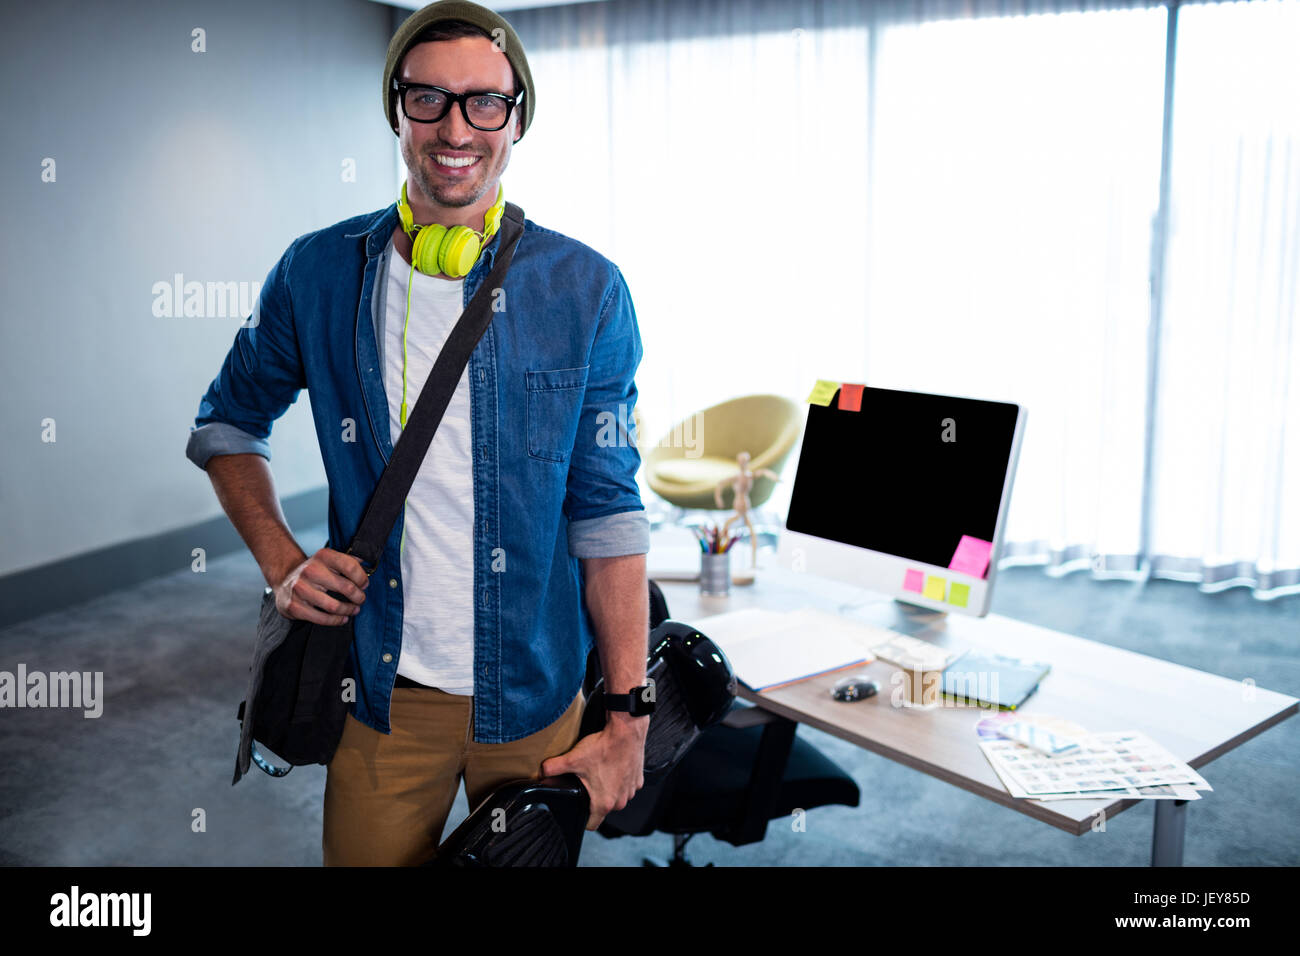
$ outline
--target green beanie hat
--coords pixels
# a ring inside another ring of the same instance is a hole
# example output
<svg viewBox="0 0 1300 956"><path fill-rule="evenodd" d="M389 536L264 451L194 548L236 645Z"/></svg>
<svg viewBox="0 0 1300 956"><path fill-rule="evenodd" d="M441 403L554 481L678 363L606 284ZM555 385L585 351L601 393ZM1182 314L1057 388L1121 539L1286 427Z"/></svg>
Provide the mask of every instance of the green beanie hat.
<svg viewBox="0 0 1300 956"><path fill-rule="evenodd" d="M396 134L398 128L397 97L391 86L402 59L422 31L438 21L461 20L483 28L503 50L504 54L522 83L523 95L520 140L526 132L534 115L535 99L532 78L522 44L510 23L490 9L466 0L439 0L418 10L405 20L390 41L384 70L382 91L385 112L390 126Z"/></svg>

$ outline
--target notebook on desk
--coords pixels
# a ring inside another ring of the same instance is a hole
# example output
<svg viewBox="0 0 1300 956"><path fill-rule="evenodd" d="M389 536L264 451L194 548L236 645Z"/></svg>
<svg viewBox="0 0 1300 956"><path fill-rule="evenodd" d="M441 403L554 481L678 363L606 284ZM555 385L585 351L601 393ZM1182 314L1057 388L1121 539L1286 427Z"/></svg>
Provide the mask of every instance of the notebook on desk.
<svg viewBox="0 0 1300 956"><path fill-rule="evenodd" d="M688 544L652 547L647 556L647 578L651 580L670 582L682 582L697 581L700 575L701 565L701 550L698 542L693 541Z"/></svg>
<svg viewBox="0 0 1300 956"><path fill-rule="evenodd" d="M721 647L732 664L738 680L755 692L768 691L837 670L865 665L875 659L869 649L871 630L847 621L835 614L810 608L784 612L748 609L724 613L693 622L698 629Z"/></svg>
<svg viewBox="0 0 1300 956"><path fill-rule="evenodd" d="M942 693L944 698L966 706L994 706L1006 710L1014 710L1036 691L1040 682L1050 671L1050 665L996 654L972 650L948 667L943 674Z"/></svg>

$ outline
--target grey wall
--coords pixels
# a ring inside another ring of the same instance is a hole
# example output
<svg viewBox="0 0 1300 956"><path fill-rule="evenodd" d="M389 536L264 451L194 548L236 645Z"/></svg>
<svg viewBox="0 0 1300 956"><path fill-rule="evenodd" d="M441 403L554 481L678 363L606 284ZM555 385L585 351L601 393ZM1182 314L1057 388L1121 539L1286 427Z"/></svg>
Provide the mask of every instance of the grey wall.
<svg viewBox="0 0 1300 956"><path fill-rule="evenodd" d="M182 272L186 281L259 283L295 236L391 203L398 183L392 135L382 115L379 84L392 22L390 8L363 0L210 0L203 2L51 2L6 4L0 38L4 133L0 139L3 297L0 301L0 575L202 522L221 513L206 475L183 457L186 438L201 396L233 340L241 317L155 317L153 286ZM324 479L305 392L272 431L272 465L282 497L321 487ZM206 52L192 52L192 29L206 30ZM341 181L344 158L356 160L356 182ZM56 441L42 442L42 419L54 418ZM42 161L55 159L56 182L42 182Z"/></svg>

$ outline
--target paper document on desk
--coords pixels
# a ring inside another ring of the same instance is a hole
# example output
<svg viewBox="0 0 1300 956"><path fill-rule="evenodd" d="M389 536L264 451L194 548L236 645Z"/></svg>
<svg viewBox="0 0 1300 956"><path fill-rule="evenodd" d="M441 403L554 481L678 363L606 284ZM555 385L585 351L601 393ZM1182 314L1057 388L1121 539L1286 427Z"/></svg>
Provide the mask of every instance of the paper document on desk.
<svg viewBox="0 0 1300 956"><path fill-rule="evenodd" d="M990 759L993 768L1011 796L1045 802L1085 799L1089 800L1127 798L1156 799L1200 800L1200 795L1195 788L1189 785L1151 785L1104 790L1076 791L1031 795L1021 788L1015 781L997 762Z"/></svg>
<svg viewBox="0 0 1300 956"><path fill-rule="evenodd" d="M1041 799L1093 799L1117 796L1174 799L1199 799L1195 791L1212 789L1200 774L1140 732L1124 731L1088 735L1082 739L1079 751L1063 757L1048 757L1010 739L982 740L979 744L996 773L1013 796Z"/></svg>
<svg viewBox="0 0 1300 956"><path fill-rule="evenodd" d="M753 690L761 692L839 669L868 663L873 659L862 631L834 614L809 608L784 613L749 608L693 621L699 631L718 644L729 658L738 679Z"/></svg>

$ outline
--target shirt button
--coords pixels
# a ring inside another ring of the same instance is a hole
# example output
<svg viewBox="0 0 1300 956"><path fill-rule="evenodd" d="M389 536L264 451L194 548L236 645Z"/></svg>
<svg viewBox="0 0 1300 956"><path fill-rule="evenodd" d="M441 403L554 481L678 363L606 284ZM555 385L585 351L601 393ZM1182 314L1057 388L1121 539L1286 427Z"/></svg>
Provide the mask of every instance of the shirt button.
<svg viewBox="0 0 1300 956"><path fill-rule="evenodd" d="M399 585L396 578L390 578L389 583L390 588L395 588Z"/></svg>
<svg viewBox="0 0 1300 956"><path fill-rule="evenodd" d="M392 657L391 653L385 653L382 657L382 661L385 663L389 663L392 661Z"/></svg>

